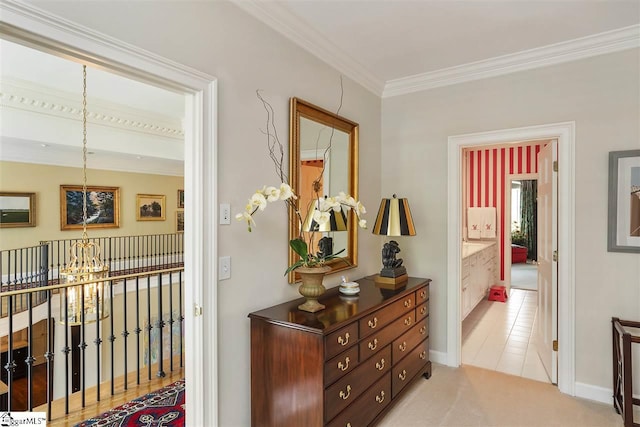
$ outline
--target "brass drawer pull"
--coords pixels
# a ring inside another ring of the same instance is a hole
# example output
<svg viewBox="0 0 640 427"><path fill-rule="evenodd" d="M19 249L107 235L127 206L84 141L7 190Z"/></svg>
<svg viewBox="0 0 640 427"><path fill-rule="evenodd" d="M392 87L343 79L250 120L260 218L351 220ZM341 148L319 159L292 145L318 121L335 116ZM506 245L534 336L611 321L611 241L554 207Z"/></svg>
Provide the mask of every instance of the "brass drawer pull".
<svg viewBox="0 0 640 427"><path fill-rule="evenodd" d="M351 387L350 385L347 385L346 390L346 394L344 391L340 391L339 396L341 398L344 400L346 400L348 399L350 395Z"/></svg>
<svg viewBox="0 0 640 427"><path fill-rule="evenodd" d="M426 332L427 328L426 326L422 326L419 330L420 334L424 335Z"/></svg>
<svg viewBox="0 0 640 427"><path fill-rule="evenodd" d="M404 324L407 326L411 325L412 322L411 317L409 317L404 320Z"/></svg>
<svg viewBox="0 0 640 427"><path fill-rule="evenodd" d="M404 342L398 346L399 350L403 352L405 351L407 346L406 342Z"/></svg>
<svg viewBox="0 0 640 427"><path fill-rule="evenodd" d="M383 402L385 398L385 394L384 391L381 391L379 395L376 396L376 402L381 403Z"/></svg>
<svg viewBox="0 0 640 427"><path fill-rule="evenodd" d="M345 427L352 427L350 422L348 422Z"/></svg>
<svg viewBox="0 0 640 427"><path fill-rule="evenodd" d="M343 362L338 362L338 364L337 365L340 370L343 371L347 370L349 366L350 358L348 357L345 358L345 362L343 365Z"/></svg>
<svg viewBox="0 0 640 427"><path fill-rule="evenodd" d="M383 358L379 361L381 362L377 362L376 365L377 370L381 371L382 370L384 369L385 363L385 359Z"/></svg>
<svg viewBox="0 0 640 427"><path fill-rule="evenodd" d="M340 336L337 338L337 341L340 345L345 346L349 342L350 334L347 332L344 337Z"/></svg>
<svg viewBox="0 0 640 427"><path fill-rule="evenodd" d="M427 310L427 308L428 307L424 306L420 309L420 314L422 315L426 314Z"/></svg>
<svg viewBox="0 0 640 427"><path fill-rule="evenodd" d="M426 351L422 351L419 356L421 358L419 359L425 360L426 356Z"/></svg>
<svg viewBox="0 0 640 427"><path fill-rule="evenodd" d="M403 370L398 376L400 380L404 381L406 378L406 374L407 374L406 370Z"/></svg>
<svg viewBox="0 0 640 427"><path fill-rule="evenodd" d="M377 347L378 342L377 338L368 343L368 348L371 350L375 350Z"/></svg>
<svg viewBox="0 0 640 427"><path fill-rule="evenodd" d="M420 297L421 299L425 299L427 294L426 293L425 289L424 291L423 289L420 293Z"/></svg>
<svg viewBox="0 0 640 427"><path fill-rule="evenodd" d="M368 325L371 329L375 329L377 325L378 321L377 317L372 318L374 319L368 321Z"/></svg>
<svg viewBox="0 0 640 427"><path fill-rule="evenodd" d="M410 300L405 300L404 303L404 307L407 308L411 306L411 300L409 299Z"/></svg>

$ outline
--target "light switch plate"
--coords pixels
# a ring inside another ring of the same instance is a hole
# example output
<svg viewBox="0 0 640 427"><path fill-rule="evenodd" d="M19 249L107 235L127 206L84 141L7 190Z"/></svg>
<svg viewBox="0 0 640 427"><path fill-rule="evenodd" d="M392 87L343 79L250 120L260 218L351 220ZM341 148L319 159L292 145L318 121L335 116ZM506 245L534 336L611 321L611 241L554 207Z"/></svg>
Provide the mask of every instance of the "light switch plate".
<svg viewBox="0 0 640 427"><path fill-rule="evenodd" d="M219 263L218 276L219 280L223 280L230 279L231 275L231 265L230 256L223 256L219 258Z"/></svg>
<svg viewBox="0 0 640 427"><path fill-rule="evenodd" d="M221 225L229 225L230 223L231 218L230 205L228 204L222 203L224 204L220 204L220 209L219 213L220 217L220 221L219 221Z"/></svg>

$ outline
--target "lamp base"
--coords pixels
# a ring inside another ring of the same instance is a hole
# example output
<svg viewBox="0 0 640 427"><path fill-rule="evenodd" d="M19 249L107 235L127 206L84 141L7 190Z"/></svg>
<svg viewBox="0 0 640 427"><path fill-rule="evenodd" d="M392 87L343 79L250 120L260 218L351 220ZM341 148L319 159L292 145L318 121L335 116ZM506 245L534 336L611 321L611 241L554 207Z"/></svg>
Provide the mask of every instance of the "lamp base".
<svg viewBox="0 0 640 427"><path fill-rule="evenodd" d="M395 277L388 277L380 275L374 275L374 281L377 287L384 289L390 289L395 290L406 286L408 280L408 276L405 271L405 273L399 276Z"/></svg>
<svg viewBox="0 0 640 427"><path fill-rule="evenodd" d="M384 268L380 271L380 275L381 277L390 278L394 278L404 276L407 274L406 269L403 265L398 267L390 268Z"/></svg>

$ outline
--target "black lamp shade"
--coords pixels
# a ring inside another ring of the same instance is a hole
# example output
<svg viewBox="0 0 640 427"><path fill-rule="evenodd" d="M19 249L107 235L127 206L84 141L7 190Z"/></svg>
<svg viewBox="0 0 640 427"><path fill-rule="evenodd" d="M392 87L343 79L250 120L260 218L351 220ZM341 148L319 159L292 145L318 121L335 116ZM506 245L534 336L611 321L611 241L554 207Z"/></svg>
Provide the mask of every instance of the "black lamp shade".
<svg viewBox="0 0 640 427"><path fill-rule="evenodd" d="M406 235L413 236L416 234L407 198L398 198L394 195L392 199L382 199L373 229L372 234L392 236L399 236Z"/></svg>

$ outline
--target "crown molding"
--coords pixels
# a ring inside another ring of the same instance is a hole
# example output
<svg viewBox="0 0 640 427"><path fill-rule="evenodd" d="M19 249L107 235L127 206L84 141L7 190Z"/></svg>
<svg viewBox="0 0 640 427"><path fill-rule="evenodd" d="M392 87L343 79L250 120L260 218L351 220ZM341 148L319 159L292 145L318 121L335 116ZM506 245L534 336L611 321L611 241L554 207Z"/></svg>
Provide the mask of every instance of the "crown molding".
<svg viewBox="0 0 640 427"><path fill-rule="evenodd" d="M339 47L329 41L320 33L312 28L291 12L284 6L276 2L266 2L258 0L231 0L236 6L253 16L265 24L283 35L290 40L361 85L376 95L381 96L384 88L384 82L377 78L362 65L354 60Z"/></svg>
<svg viewBox="0 0 640 427"><path fill-rule="evenodd" d="M77 94L73 94L35 83L12 78L5 78L0 81L0 105L4 108L13 108L36 114L44 114L62 119L81 120L82 107ZM104 100L95 100L87 113L88 122L129 131L132 131L175 139L182 142L184 137L181 120L145 111L138 110L127 106Z"/></svg>
<svg viewBox="0 0 640 427"><path fill-rule="evenodd" d="M115 74L119 74L170 90L176 90L180 92L193 92L194 88L199 88L207 85L216 78L208 74L138 47L69 20L52 14L36 6L26 3L22 0L1 0L0 5L0 37L63 57L68 56L84 64L106 69ZM103 54L111 55L109 60L77 47L71 47L76 45L98 46ZM147 71L142 71L146 65Z"/></svg>
<svg viewBox="0 0 640 427"><path fill-rule="evenodd" d="M387 81L382 97L385 98L476 80L568 62L614 52L640 47L640 24L618 29L568 41L484 60L398 79Z"/></svg>

